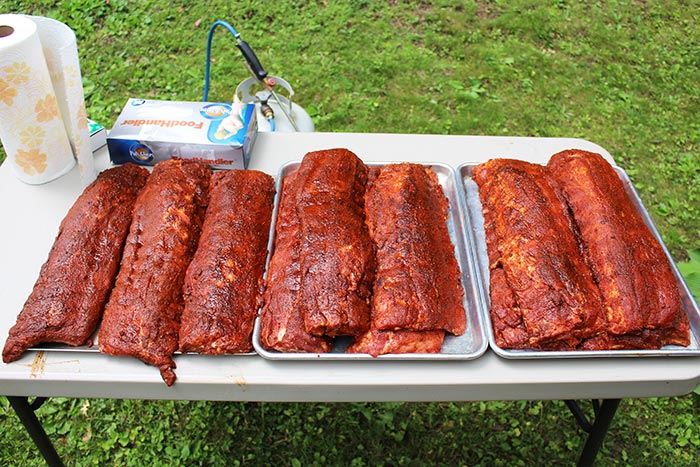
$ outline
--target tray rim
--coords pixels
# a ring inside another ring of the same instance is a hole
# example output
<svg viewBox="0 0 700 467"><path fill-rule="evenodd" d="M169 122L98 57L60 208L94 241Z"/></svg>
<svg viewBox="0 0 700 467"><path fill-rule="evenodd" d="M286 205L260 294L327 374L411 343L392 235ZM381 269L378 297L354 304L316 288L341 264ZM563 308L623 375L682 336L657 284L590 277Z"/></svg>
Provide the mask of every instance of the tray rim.
<svg viewBox="0 0 700 467"><path fill-rule="evenodd" d="M481 289L474 281L478 280L477 267L473 253L474 249L469 240L464 234L465 211L466 206L461 184L457 178L457 172L451 165L439 162L391 161L363 162L368 167L381 167L392 164L408 163L421 165L427 167L439 167L446 175L454 187L455 206L453 206L447 193L444 193L450 205L448 210L454 226L453 246L460 270L460 281L465 295L463 299L464 307L468 322L467 332L472 328L476 328L471 336L475 346L469 353L419 353L385 354L374 357L365 353L330 352L326 353L303 353L281 352L264 348L260 341L260 321L261 307L256 318L253 334L253 347L257 354L266 359L273 360L288 360L292 361L307 360L332 361L387 361L460 361L477 359L485 353L488 348L488 339L484 326L482 309L484 304ZM302 160L291 160L281 165L276 176L276 193L268 243L268 257L265 270L265 281L267 277L268 265L274 251L275 229L280 196L284 178L292 170L298 168ZM474 295L474 311L472 317L467 307L469 288ZM460 241L464 246L464 257L462 262L458 256L459 246L454 243ZM468 276L462 269L468 269Z"/></svg>
<svg viewBox="0 0 700 467"><path fill-rule="evenodd" d="M626 191L649 229L661 246L670 265L679 288L684 309L690 320L691 346L696 343L695 347L666 346L660 349L646 350L596 350L548 351L525 349L504 349L496 344L490 314L490 305L488 265L484 263L479 247L486 249L486 244L481 245L474 228L464 232L472 237L472 243L476 249L474 259L476 263L484 300L482 311L482 319L489 342L489 347L500 357L508 359L550 359L640 357L671 357L686 356L695 357L700 356L700 325L693 327L694 322L700 322L700 309L663 240L626 171L617 165L610 163L625 186ZM472 189L464 182L468 178L475 185L469 172L481 163L466 162L456 168L465 202L465 215L470 216L470 223L475 224L471 216L481 215L481 202L476 207L474 202L470 203L466 192Z"/></svg>

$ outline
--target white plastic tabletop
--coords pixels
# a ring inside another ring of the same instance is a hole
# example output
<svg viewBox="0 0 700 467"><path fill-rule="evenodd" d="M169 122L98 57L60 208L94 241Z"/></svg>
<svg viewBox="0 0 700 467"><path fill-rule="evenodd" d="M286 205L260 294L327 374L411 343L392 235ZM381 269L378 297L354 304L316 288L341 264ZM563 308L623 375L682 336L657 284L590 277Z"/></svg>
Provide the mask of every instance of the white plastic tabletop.
<svg viewBox="0 0 700 467"><path fill-rule="evenodd" d="M614 358L538 360L506 360L488 350L482 357L469 361L270 361L257 356L215 356L179 355L175 357L177 380L171 388L164 384L157 369L130 358L102 355L96 352L28 352L19 360L10 364L0 363L0 395L9 395L199 400L312 401L431 401L610 398L683 395L700 385L700 357ZM465 162L478 162L493 157L511 157L544 163L555 151L571 148L593 150L612 160L608 151L594 144L580 139L333 133L259 133L250 167L276 175L279 167L288 161L301 159L306 152L325 148L348 147L366 161L401 161L442 162L456 167ZM60 222L82 189L76 169L55 181L39 186L26 185L15 178L8 164L3 164L0 169L0 346L4 344L8 332L31 290L55 237ZM108 167L107 153L104 148L96 156L97 167L101 169Z"/></svg>

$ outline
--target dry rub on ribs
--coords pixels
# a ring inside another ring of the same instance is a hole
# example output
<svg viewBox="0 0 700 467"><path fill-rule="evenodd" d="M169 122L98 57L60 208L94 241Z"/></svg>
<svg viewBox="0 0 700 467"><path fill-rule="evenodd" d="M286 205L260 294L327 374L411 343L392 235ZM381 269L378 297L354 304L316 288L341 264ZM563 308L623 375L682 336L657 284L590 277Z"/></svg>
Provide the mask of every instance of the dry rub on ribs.
<svg viewBox="0 0 700 467"><path fill-rule="evenodd" d="M254 170L230 170L215 173L211 179L210 198L197 250L187 270L184 286L184 307L179 335L179 347L181 352L196 352L202 354L219 354L246 353L253 350L251 338L256 314L262 300L263 279L274 194L274 180L268 175Z"/></svg>
<svg viewBox="0 0 700 467"><path fill-rule="evenodd" d="M183 305L182 288L186 269L195 251L206 209L211 168L203 163L173 159L157 163L148 182L137 199L120 269L114 289L105 310L99 334L99 350L107 354L137 357L148 364L158 367L166 384L172 385L175 379L173 353L178 349L178 332Z"/></svg>
<svg viewBox="0 0 700 467"><path fill-rule="evenodd" d="M424 353L440 353L445 335L445 331L440 330L436 331L381 331L373 328L362 335L357 337L354 341L346 350L347 353L366 353L374 357L385 354Z"/></svg>
<svg viewBox="0 0 700 467"><path fill-rule="evenodd" d="M346 149L332 149L306 153L297 172L298 183L297 210L301 240L299 253L301 298L300 305L307 332L316 335L336 336L361 334L369 329L370 317L369 300L374 269L374 257L372 245L365 222L364 207L364 197L368 169L356 155Z"/></svg>
<svg viewBox="0 0 700 467"><path fill-rule="evenodd" d="M131 219L131 212L138 193L145 184L149 174L147 170L131 163L104 171L78 198L61 223L58 234L33 290L18 317L17 322L11 329L3 351L3 361L7 363L18 359L28 348L41 343L54 342L77 346L85 344L94 332L114 282L125 239Z"/></svg>
<svg viewBox="0 0 700 467"><path fill-rule="evenodd" d="M580 150L568 150L553 155L547 167L561 187L570 207L580 235L584 253L592 267L593 274L602 293L607 321L607 336L586 344L586 349L615 348L654 349L668 344L689 345L689 321L682 307L679 290L669 262L662 248L631 201L621 180L611 165L598 154Z"/></svg>
<svg viewBox="0 0 700 467"><path fill-rule="evenodd" d="M284 179L275 232L276 240L269 266L265 302L261 315L261 342L265 348L288 352L329 352L335 336L352 334L356 338L347 351L372 354L439 352L446 330L458 335L465 331L466 323L459 269L447 228L448 204L435 175L431 170L416 164L397 164L369 171L355 155L346 150L335 149L307 154L298 170ZM372 321L369 305L372 287Z"/></svg>
<svg viewBox="0 0 700 467"><path fill-rule="evenodd" d="M476 167L474 173L482 203L490 270L491 317L497 346L514 349L576 350L658 349L667 344L689 345L689 321L683 309L677 283L665 253L629 197L621 180L611 165L598 154L580 150L567 150L553 155L546 167L519 161L495 159Z"/></svg>
<svg viewBox="0 0 700 467"><path fill-rule="evenodd" d="M605 322L602 301L591 271L580 252L573 222L562 194L544 167L526 162L506 159L494 159L476 167L472 174L478 186L483 210L490 275L491 316L497 345L505 348L574 349L585 339L596 336L604 331Z"/></svg>
<svg viewBox="0 0 700 467"><path fill-rule="evenodd" d="M366 212L370 235L376 249L377 269L372 298L372 327L368 332L357 338L347 351L368 353L374 356L389 353L439 353L446 331L458 335L465 332L466 322L459 268L454 253L454 249L447 229L448 203L433 171L419 164L402 163L388 165L372 172L366 195Z"/></svg>
<svg viewBox="0 0 700 467"><path fill-rule="evenodd" d="M371 184L366 195L367 221L372 239L376 247L377 271L372 298L372 324L379 330L403 330L426 331L444 330L456 335L465 333L466 321L459 269L447 228L448 203L433 171L419 164L402 163L388 165L381 169L377 177Z"/></svg>
<svg viewBox="0 0 700 467"><path fill-rule="evenodd" d="M283 179L275 227L275 239L273 251L268 267L264 304L261 311L260 324L260 341L265 349L286 352L326 353L331 350L333 340L324 336L313 336L307 332L299 308L301 294L300 285L301 279L299 257L301 242L299 219L296 211L298 187L297 173L293 173Z"/></svg>

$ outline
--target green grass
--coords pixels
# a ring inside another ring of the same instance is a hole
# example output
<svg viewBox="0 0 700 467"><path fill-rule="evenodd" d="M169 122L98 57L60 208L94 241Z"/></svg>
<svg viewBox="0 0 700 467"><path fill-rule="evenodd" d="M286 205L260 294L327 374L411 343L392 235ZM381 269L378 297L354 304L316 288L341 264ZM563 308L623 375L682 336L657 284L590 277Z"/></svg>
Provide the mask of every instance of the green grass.
<svg viewBox="0 0 700 467"><path fill-rule="evenodd" d="M562 401L533 401L464 403L348 403L344 404L199 402L87 400L58 398L49 401L38 412L60 455L71 465L177 466L244 465L269 466L415 466L468 466L473 467L574 465L585 440ZM597 466L698 466L700 435L697 424L700 414L700 404L689 397L623 401L598 459ZM23 430L5 428L0 456L1 465L42 465ZM12 426L15 416L9 407L0 405L0 422L6 427Z"/></svg>
<svg viewBox="0 0 700 467"><path fill-rule="evenodd" d="M77 33L89 117L111 126L128 97L186 100L202 99L206 34L215 19L228 20L254 48L267 70L292 82L298 101L313 117L317 131L548 136L580 137L603 145L629 173L677 261L688 260L686 251L700 248L700 3L669 1L538 2L530 0L499 1L349 2L160 1L86 0L29 2L4 0L1 11L48 15L69 24ZM39 411L68 465L223 465L321 465L570 465L580 452L582 435L561 402L537 402L426 404L301 404L114 401L57 399ZM697 466L700 462L700 431L697 400L689 397L624 401L599 459L602 466L637 465ZM222 32L215 35L210 100L229 100L236 84L248 76L231 38ZM39 465L34 448L6 405L0 419L4 432L0 448L0 465Z"/></svg>
<svg viewBox="0 0 700 467"><path fill-rule="evenodd" d="M297 91L297 100L313 117L318 131L555 136L581 137L603 145L630 174L676 258L685 259L685 250L700 247L700 124L696 118L700 105L700 87L696 86L700 59L699 9L669 1L539 2L521 0L513 2L395 2L389 8L382 2L204 2L74 0L70 1L4 2L4 10L48 15L67 23L77 32L89 116L110 126L129 97L201 101L207 28L218 18L231 22L255 49L267 70L290 81ZM230 36L222 29L215 35L210 100L229 100L237 83L248 76Z"/></svg>

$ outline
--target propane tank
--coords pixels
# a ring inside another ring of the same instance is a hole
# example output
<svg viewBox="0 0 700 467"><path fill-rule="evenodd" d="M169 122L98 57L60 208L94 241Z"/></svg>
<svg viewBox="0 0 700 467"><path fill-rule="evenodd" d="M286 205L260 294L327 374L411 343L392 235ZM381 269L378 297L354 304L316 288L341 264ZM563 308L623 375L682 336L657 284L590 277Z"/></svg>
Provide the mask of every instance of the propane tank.
<svg viewBox="0 0 700 467"><path fill-rule="evenodd" d="M272 131L281 132L314 132L314 125L312 119L304 109L293 101L294 92L290 84L282 78L274 76L267 76L265 81L268 86L262 86L260 81L253 77L248 78L241 82L236 88L234 96L234 102L249 103L254 103L257 115L258 131L268 132ZM285 90L284 95L280 90Z"/></svg>

